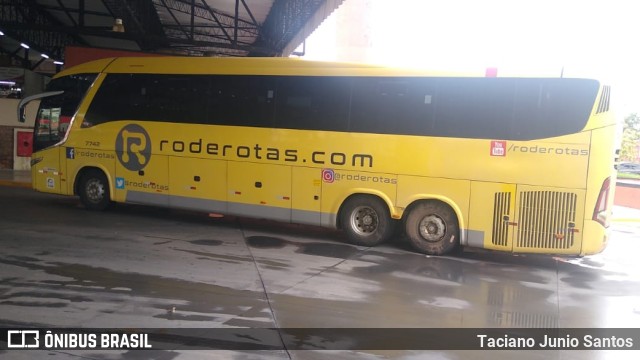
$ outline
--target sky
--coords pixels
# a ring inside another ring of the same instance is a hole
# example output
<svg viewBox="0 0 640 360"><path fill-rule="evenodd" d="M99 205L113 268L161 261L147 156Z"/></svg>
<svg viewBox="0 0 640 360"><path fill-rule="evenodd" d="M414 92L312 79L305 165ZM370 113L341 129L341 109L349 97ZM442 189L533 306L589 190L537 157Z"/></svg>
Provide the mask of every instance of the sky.
<svg viewBox="0 0 640 360"><path fill-rule="evenodd" d="M625 116L631 112L640 112L640 2L636 0L345 0L344 4L339 8L307 39L304 59L335 61L356 61L394 66L484 74L487 67L498 68L498 76L556 76L597 78L613 87L618 116Z"/></svg>

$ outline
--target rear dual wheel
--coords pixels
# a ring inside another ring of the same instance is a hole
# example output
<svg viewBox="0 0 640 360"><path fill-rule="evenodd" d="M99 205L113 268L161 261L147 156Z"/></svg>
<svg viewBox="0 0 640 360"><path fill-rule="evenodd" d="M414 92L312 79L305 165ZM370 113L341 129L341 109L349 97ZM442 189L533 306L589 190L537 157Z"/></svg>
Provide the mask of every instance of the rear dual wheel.
<svg viewBox="0 0 640 360"><path fill-rule="evenodd" d="M456 249L459 245L460 231L457 217L453 209L443 202L433 200L421 202L411 207L405 221L405 231L414 249L422 253L432 255L444 255Z"/></svg>

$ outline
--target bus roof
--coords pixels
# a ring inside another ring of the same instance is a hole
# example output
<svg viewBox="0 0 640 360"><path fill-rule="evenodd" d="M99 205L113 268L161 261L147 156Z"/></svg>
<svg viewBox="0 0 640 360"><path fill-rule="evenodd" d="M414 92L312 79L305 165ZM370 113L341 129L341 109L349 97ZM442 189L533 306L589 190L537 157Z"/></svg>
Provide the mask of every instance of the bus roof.
<svg viewBox="0 0 640 360"><path fill-rule="evenodd" d="M352 63L311 61L293 58L245 58L187 57L123 57L97 60L78 65L58 73L55 77L84 73L143 73L166 74L209 74L232 75L259 75L342 76L467 76L477 77L484 74L468 74L437 72L428 72L423 70L391 68L382 66Z"/></svg>
<svg viewBox="0 0 640 360"><path fill-rule="evenodd" d="M295 58L269 57L270 58L250 57L243 58L237 57L180 57L159 56L155 57L122 57L101 59L81 64L57 73L55 78L69 75L85 73L104 73L179 74L224 75L271 75L294 76L392 76L425 77L486 77L485 72L429 71L424 69L406 68L396 68L379 65L355 63L314 61ZM558 78L554 76L518 76L508 75L504 77L533 78Z"/></svg>

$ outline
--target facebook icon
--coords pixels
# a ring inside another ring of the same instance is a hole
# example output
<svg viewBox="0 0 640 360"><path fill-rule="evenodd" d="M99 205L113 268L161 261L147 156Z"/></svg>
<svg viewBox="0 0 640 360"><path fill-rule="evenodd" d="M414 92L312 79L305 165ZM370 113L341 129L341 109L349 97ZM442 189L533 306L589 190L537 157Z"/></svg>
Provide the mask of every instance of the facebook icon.
<svg viewBox="0 0 640 360"><path fill-rule="evenodd" d="M75 159L75 149L72 147L67 147L66 150L66 158L69 159Z"/></svg>

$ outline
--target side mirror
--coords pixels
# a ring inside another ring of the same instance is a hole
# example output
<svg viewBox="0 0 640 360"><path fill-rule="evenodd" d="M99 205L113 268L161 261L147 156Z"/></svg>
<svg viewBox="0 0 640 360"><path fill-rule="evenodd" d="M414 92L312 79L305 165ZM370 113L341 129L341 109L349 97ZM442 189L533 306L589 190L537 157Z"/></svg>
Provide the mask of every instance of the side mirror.
<svg viewBox="0 0 640 360"><path fill-rule="evenodd" d="M22 123L26 122L26 111L24 107L19 107L18 110L18 121Z"/></svg>
<svg viewBox="0 0 640 360"><path fill-rule="evenodd" d="M17 111L18 121L23 123L26 122L26 113L25 108L28 103L32 101L48 97L59 95L65 92L61 90L59 91L54 91L42 93L30 96L24 98L19 102Z"/></svg>

